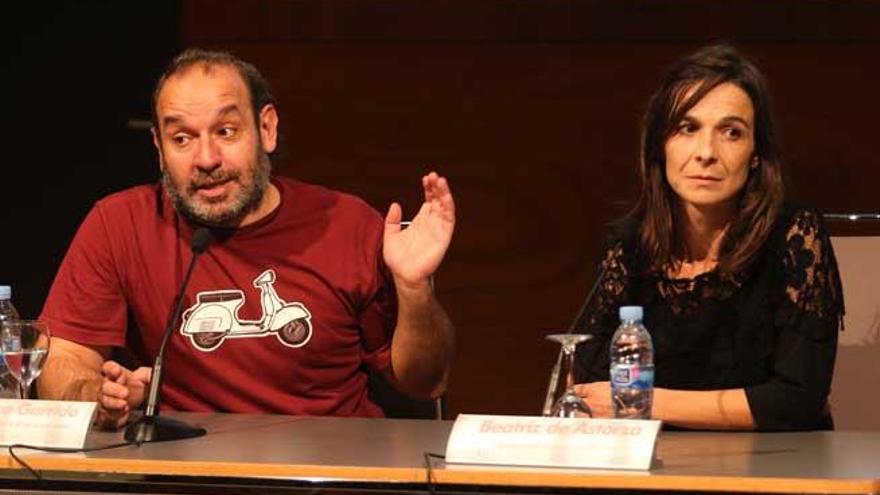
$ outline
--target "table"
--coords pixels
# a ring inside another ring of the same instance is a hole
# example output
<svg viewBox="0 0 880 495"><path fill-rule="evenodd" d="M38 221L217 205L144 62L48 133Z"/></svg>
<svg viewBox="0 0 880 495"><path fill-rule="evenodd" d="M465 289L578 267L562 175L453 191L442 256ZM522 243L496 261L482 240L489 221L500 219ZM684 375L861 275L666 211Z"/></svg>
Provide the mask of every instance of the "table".
<svg viewBox="0 0 880 495"><path fill-rule="evenodd" d="M323 418L286 416L176 413L171 416L205 427L208 435L200 438L117 448L89 453L60 454L20 451L29 464L44 473L43 481L37 481L4 451L0 458L0 488L107 491L136 491L140 493L228 493L315 490L353 490L467 492L479 491L556 492L660 491L794 493L880 493L880 432L723 433L719 432L662 432L659 442L660 464L649 472L606 471L464 465L446 465L441 458L432 458L430 472L426 465L426 454L443 454L452 421ZM88 447L110 445L121 441L121 432L94 432L89 434Z"/></svg>

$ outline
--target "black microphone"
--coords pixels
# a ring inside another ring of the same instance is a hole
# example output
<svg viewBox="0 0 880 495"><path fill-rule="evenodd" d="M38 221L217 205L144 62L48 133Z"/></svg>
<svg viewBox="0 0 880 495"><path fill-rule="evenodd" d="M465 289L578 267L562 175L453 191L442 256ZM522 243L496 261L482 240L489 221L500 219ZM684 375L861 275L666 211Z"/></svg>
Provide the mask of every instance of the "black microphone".
<svg viewBox="0 0 880 495"><path fill-rule="evenodd" d="M166 347L179 318L181 313L185 292L192 274L198 256L207 249L213 238L212 232L208 228L202 227L194 231L191 242L191 250L193 255L179 292L175 300L172 312L169 316L158 353L153 366L149 391L144 413L137 421L129 425L125 430L124 437L126 441L140 444L146 442L155 442L197 437L206 434L206 429L191 426L183 422L169 418L159 416L158 409L160 398L160 391Z"/></svg>
<svg viewBox="0 0 880 495"><path fill-rule="evenodd" d="M589 292L568 329L565 333L573 333L577 328L582 326L583 321L586 317L589 306L592 302L604 278L606 271L606 267L604 263L599 264L599 271L593 284ZM556 362L551 372L543 409L542 414L548 416L553 406L554 399L560 382L559 377L562 365L563 357L563 350L560 349Z"/></svg>

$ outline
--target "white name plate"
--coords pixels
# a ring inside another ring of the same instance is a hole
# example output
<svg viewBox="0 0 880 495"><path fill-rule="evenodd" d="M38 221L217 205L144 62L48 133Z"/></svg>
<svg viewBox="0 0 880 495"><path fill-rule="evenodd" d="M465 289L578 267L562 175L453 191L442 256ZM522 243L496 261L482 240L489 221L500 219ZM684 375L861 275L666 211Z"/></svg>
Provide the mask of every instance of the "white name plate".
<svg viewBox="0 0 880 495"><path fill-rule="evenodd" d="M487 464L576 468L645 470L650 469L661 421L577 418L556 418L532 416L501 416L460 414L457 418L447 443L445 463Z"/></svg>
<svg viewBox="0 0 880 495"><path fill-rule="evenodd" d="M34 400L0 399L0 445L7 446L15 444L23 444L42 447L79 449L84 447L86 436L93 420L97 404L93 402Z"/></svg>

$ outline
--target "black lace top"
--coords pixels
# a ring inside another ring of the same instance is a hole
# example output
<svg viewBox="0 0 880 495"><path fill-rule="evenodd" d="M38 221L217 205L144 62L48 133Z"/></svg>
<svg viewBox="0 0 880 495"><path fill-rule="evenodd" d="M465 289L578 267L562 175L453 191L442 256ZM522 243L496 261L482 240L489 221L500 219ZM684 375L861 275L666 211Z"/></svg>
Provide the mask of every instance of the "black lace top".
<svg viewBox="0 0 880 495"><path fill-rule="evenodd" d="M602 277L596 295L577 322L578 331L597 336L579 347L577 358L578 382L608 381L610 338L619 323L618 308L622 305L643 305L646 326L653 338L656 386L673 389L702 390L745 388L752 415L759 430L833 429L827 401L833 370L837 340L843 313L843 295L832 247L817 210L785 206L770 237L748 269L726 278L714 270L690 279L675 279L647 270L649 264L639 258L637 226L632 220L616 224L606 242Z"/></svg>

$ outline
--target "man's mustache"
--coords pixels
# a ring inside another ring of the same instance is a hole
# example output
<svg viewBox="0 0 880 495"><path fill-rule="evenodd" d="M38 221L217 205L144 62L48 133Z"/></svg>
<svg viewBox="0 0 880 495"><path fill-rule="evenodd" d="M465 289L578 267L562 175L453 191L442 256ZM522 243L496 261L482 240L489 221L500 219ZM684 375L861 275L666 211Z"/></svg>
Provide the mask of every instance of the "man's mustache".
<svg viewBox="0 0 880 495"><path fill-rule="evenodd" d="M217 185L223 183L239 179L240 173L221 169L218 169L210 172L207 172L199 170L194 178L191 179L187 187L188 191L192 193L201 188L209 188Z"/></svg>

